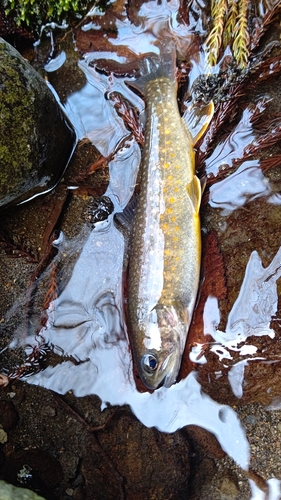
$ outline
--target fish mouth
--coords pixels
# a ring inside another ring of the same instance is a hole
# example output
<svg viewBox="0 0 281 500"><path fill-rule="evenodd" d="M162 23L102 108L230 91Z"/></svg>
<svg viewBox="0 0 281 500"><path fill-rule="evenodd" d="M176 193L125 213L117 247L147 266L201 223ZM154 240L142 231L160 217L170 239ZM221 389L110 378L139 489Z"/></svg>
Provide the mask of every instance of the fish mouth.
<svg viewBox="0 0 281 500"><path fill-rule="evenodd" d="M164 387L168 388L172 386L176 381L178 373L178 371L170 373L169 373L163 376L163 377L159 383L156 382L152 380L150 380L146 377L141 377L143 382L146 386L149 389L154 391Z"/></svg>
<svg viewBox="0 0 281 500"><path fill-rule="evenodd" d="M148 378L147 376L141 376L141 379L148 389L153 390L157 390L163 387L169 388L170 387L176 382L178 372L174 372L173 370L166 374L163 374L162 378L159 380L160 377L157 377L157 379Z"/></svg>
<svg viewBox="0 0 281 500"><path fill-rule="evenodd" d="M163 379L159 387L163 387L161 386L168 388L172 386L176 381L178 373L178 371L176 374L174 373L167 374Z"/></svg>
<svg viewBox="0 0 281 500"><path fill-rule="evenodd" d="M173 366L169 369L168 373L166 373L160 385L168 388L170 387L176 382L178 375L181 363L181 357L176 356L174 360ZM171 356L169 356L165 363L166 367Z"/></svg>
<svg viewBox="0 0 281 500"><path fill-rule="evenodd" d="M167 373L163 374L164 375L162 379L157 386L157 389L164 387L168 388L170 387L176 382L178 375L180 367L181 361L180 359L176 359L173 366L171 367ZM164 371L167 366L168 362L168 361L171 357L171 355L165 360L165 364L164 368L163 365L161 371Z"/></svg>
<svg viewBox="0 0 281 500"><path fill-rule="evenodd" d="M158 384L146 379L143 379L143 381L147 388L153 391L156 390L157 390L163 387L170 387L175 381L174 379L174 382L170 376L171 375L165 375L162 379Z"/></svg>

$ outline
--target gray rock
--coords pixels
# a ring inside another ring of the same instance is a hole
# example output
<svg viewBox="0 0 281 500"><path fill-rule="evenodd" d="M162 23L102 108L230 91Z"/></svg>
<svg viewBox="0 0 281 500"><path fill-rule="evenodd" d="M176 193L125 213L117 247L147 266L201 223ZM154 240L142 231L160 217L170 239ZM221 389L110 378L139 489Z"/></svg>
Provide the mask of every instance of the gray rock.
<svg viewBox="0 0 281 500"><path fill-rule="evenodd" d="M6 481L0 480L0 500L44 500L44 498L38 495L30 490L22 488L19 488L5 482Z"/></svg>
<svg viewBox="0 0 281 500"><path fill-rule="evenodd" d="M70 158L76 143L76 136L73 128L44 80L16 50L0 37L0 89L1 93L0 108L0 207L10 204L19 203L50 190L56 185L63 173Z"/></svg>

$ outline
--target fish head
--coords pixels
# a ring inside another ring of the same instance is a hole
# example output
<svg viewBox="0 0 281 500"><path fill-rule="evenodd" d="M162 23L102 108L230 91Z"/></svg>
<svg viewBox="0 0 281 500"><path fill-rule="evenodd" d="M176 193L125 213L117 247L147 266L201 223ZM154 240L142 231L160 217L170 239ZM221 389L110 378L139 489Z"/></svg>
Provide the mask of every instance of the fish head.
<svg viewBox="0 0 281 500"><path fill-rule="evenodd" d="M182 355L184 349L188 327L188 321L186 307L181 303L174 302L167 305L159 304L151 311L141 326L144 341L141 350L138 354L138 369L141 379L148 388L154 390L161 386L169 387L175 383L177 378L181 363Z"/></svg>

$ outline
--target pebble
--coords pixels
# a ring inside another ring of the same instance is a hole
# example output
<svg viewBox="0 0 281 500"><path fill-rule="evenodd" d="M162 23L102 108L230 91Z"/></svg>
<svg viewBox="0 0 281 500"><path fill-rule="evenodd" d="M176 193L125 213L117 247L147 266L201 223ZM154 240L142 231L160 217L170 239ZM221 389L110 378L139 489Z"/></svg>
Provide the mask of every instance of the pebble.
<svg viewBox="0 0 281 500"><path fill-rule="evenodd" d="M6 443L8 439L8 435L7 434L4 430L4 429L0 427L0 443L2 444Z"/></svg>

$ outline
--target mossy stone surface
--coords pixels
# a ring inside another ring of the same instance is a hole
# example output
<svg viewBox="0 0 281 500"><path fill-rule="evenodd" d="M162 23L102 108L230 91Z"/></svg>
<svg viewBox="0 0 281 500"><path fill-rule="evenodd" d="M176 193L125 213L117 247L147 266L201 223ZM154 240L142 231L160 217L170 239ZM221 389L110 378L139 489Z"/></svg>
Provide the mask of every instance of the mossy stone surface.
<svg viewBox="0 0 281 500"><path fill-rule="evenodd" d="M19 488L5 482L6 481L0 480L0 500L44 500L44 498L38 495L32 491L24 488Z"/></svg>
<svg viewBox="0 0 281 500"><path fill-rule="evenodd" d="M0 207L14 203L19 203L51 189L55 186L64 171L76 143L76 138L74 130L45 81L13 47L0 38L0 87L1 91L0 110Z"/></svg>

